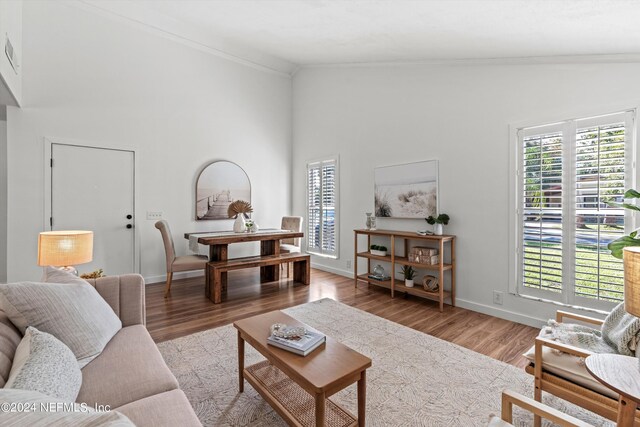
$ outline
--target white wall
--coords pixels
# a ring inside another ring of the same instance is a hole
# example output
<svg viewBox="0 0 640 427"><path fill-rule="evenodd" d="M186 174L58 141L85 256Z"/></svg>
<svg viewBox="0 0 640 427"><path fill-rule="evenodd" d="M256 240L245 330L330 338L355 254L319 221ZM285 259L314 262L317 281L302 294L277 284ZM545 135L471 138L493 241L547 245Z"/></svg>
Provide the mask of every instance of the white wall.
<svg viewBox="0 0 640 427"><path fill-rule="evenodd" d="M640 64L625 64L503 65L415 65L379 67L330 67L304 68L295 75L293 90L294 97L293 214L305 215L305 161L333 154L340 155L340 199L341 213L340 260L314 257L315 264L350 276L345 263L353 258L353 229L365 227L365 212L373 212L373 167L397 164L438 158L440 171L440 211L451 215L452 220L446 231L457 236L458 305L531 324L550 317L557 307L506 294L503 306L492 305L492 290L508 291L508 269L513 257L509 252L509 124L564 119L586 114L605 113L617 108L636 107L640 102L640 88L637 83ZM379 220L378 228L414 230L429 228L424 220Z"/></svg>
<svg viewBox="0 0 640 427"><path fill-rule="evenodd" d="M7 278L7 126L6 121L0 121L0 283L6 282Z"/></svg>
<svg viewBox="0 0 640 427"><path fill-rule="evenodd" d="M255 219L262 227L279 225L281 216L290 212L291 114L291 81L288 77L258 70L223 59L166 39L134 26L58 2L30 1L24 3L23 76L23 109L8 108L9 209L8 258L8 280L39 279L41 272L36 263L38 233L43 229L43 137L51 137L136 150L137 232L140 238L141 272L147 279L162 280L165 270L163 249L159 233L145 217L146 211L162 211L171 225L179 255L187 252L186 241L180 236L187 231L231 228L232 221L195 222L194 217L194 187L197 174L206 163L219 159L234 161L243 167L251 179Z"/></svg>

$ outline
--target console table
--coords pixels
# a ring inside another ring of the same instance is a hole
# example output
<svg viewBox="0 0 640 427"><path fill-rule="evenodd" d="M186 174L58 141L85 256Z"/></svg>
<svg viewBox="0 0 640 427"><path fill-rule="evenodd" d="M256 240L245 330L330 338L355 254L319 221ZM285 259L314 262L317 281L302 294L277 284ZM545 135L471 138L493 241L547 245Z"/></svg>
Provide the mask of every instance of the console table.
<svg viewBox="0 0 640 427"><path fill-rule="evenodd" d="M439 311L443 311L444 301L448 299L451 305L455 307L455 242L456 236L450 235L420 235L414 232L387 230L354 229L354 281L356 288L359 281L390 289L392 299L395 295L395 291L439 301ZM424 290L420 283L413 287L406 287L403 281L395 279L396 265L404 265L428 271L438 276L439 288L438 292L429 292ZM409 261L408 257L410 241L418 241L439 250L439 264L429 265ZM381 261L389 263L391 267L390 280L379 280L370 278L371 270L371 260ZM391 248L386 256L374 255L369 251L372 236L385 237L389 243L384 245ZM358 258L365 258L367 265L367 273L358 275ZM366 236L367 246L365 252L358 249L358 238L361 234ZM445 272L449 272L451 280L450 290L444 290L444 284ZM448 249L449 257L449 262L445 264L445 249ZM395 254L398 248L402 248L402 255Z"/></svg>

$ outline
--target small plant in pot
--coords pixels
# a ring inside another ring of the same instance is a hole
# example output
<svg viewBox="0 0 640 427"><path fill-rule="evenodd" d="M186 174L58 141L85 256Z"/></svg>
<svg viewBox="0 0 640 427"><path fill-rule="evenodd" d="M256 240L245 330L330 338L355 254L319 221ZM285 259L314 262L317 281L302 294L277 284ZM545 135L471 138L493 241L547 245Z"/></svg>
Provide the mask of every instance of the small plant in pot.
<svg viewBox="0 0 640 427"><path fill-rule="evenodd" d="M414 285L414 278L416 274L416 273L415 269L411 266L406 265L401 268L401 271L404 277L405 281L405 286L409 287L413 287Z"/></svg>
<svg viewBox="0 0 640 427"><path fill-rule="evenodd" d="M436 217L430 216L427 218L425 218L428 224L433 225L433 233L436 235L443 235L443 225L447 225L450 219L449 215L445 214L441 214Z"/></svg>
<svg viewBox="0 0 640 427"><path fill-rule="evenodd" d="M370 248L370 253L373 255L382 256L386 256L387 254L387 249L385 246L377 245L371 245Z"/></svg>

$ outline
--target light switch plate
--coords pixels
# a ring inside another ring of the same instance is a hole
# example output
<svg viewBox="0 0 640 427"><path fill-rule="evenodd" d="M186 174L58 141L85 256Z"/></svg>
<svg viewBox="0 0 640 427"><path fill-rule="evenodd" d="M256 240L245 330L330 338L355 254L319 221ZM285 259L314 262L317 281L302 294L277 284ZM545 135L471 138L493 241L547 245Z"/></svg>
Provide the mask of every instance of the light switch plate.
<svg viewBox="0 0 640 427"><path fill-rule="evenodd" d="M162 219L162 214L164 213L157 211L147 211L147 220L158 220Z"/></svg>

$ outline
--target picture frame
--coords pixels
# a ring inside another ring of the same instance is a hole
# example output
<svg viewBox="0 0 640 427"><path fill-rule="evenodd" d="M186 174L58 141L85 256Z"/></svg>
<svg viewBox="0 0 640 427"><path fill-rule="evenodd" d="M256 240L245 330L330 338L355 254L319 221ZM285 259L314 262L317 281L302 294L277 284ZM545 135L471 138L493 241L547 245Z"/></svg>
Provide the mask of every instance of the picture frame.
<svg viewBox="0 0 640 427"><path fill-rule="evenodd" d="M200 172L196 181L195 198L195 217L197 221L210 220L228 220L228 208L231 203L237 200L243 200L251 203L251 185L249 177L242 167L233 162L224 160L216 160L206 165Z"/></svg>
<svg viewBox="0 0 640 427"><path fill-rule="evenodd" d="M439 195L438 174L438 160L422 161L374 168L374 194L375 216L383 218L396 218L419 219L437 215Z"/></svg>

